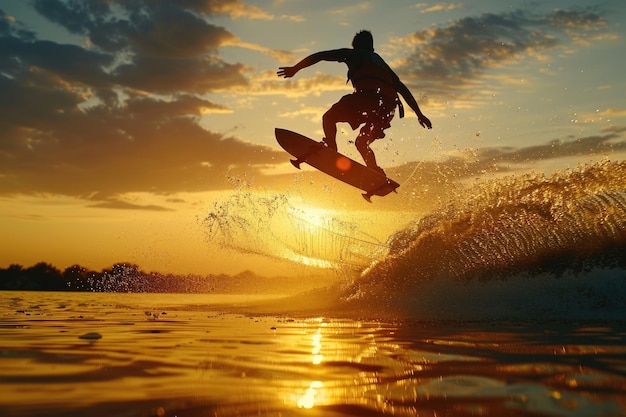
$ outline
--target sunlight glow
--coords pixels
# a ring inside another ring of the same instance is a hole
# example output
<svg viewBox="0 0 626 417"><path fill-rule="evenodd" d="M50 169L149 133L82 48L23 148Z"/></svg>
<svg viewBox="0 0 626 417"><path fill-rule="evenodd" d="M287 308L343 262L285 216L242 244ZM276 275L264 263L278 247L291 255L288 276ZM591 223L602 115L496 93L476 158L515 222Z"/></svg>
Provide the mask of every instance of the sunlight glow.
<svg viewBox="0 0 626 417"><path fill-rule="evenodd" d="M284 250L283 257L288 260L302 265L307 266L324 269L332 269L340 267L333 262L321 259L310 257L293 252L294 251Z"/></svg>
<svg viewBox="0 0 626 417"><path fill-rule="evenodd" d="M335 245L329 239L327 231L331 226L333 219L333 211L309 206L300 206L296 207L290 207L288 213L291 226L285 230L295 230L295 232L290 237L296 249L284 248L282 256L286 259L307 266L325 269L332 269L340 266L335 262L324 258L326 254L334 256L336 255Z"/></svg>
<svg viewBox="0 0 626 417"><path fill-rule="evenodd" d="M308 205L297 205L296 207L289 211L289 213L293 218L301 220L317 228L327 227L330 220L338 214L335 211L316 207Z"/></svg>

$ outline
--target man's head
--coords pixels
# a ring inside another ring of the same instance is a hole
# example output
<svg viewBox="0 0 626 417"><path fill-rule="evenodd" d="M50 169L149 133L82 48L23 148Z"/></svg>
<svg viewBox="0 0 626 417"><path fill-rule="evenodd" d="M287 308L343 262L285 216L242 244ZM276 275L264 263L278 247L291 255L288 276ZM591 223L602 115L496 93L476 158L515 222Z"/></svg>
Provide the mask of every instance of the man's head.
<svg viewBox="0 0 626 417"><path fill-rule="evenodd" d="M367 30L362 30L355 35L352 42L352 47L355 49L365 50L370 51L374 51L373 41L373 37L371 33Z"/></svg>

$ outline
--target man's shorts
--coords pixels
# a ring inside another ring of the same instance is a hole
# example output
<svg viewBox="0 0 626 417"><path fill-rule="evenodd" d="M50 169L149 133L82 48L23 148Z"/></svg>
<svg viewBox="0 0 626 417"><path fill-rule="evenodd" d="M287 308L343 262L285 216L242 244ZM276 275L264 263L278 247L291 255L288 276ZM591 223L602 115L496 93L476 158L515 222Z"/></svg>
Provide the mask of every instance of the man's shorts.
<svg viewBox="0 0 626 417"><path fill-rule="evenodd" d="M389 127L395 113L396 101L380 94L374 91L355 91L354 93L343 96L338 102L333 105L329 111L333 113L337 121L349 123L353 131L365 122L365 126L361 130L362 132L369 131L376 131L374 139L385 137L383 131Z"/></svg>

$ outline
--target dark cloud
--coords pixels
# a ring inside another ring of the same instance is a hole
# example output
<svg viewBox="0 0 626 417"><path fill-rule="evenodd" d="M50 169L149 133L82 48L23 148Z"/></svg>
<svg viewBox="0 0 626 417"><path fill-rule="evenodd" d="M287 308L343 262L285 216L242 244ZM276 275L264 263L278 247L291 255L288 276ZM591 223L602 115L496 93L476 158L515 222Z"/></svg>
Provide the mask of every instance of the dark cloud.
<svg viewBox="0 0 626 417"><path fill-rule="evenodd" d="M208 23L203 19L192 13L174 6L169 5L157 8L153 14L137 21L127 35L130 43L141 55L173 57L185 57L194 56L210 51L214 51L226 42L234 40L235 36L226 30Z"/></svg>
<svg viewBox="0 0 626 417"><path fill-rule="evenodd" d="M451 157L441 163L420 163L423 176L427 177L429 172L435 172L453 179L459 179L472 178L479 175L496 170L500 172L513 171L533 166L538 161L572 157L583 160L587 157L602 155L609 157L613 155L623 155L626 150L626 128L612 130L606 134L564 139L556 139L547 143L539 145L519 148L513 147L488 147L476 150L471 157L463 157L459 156ZM409 164L400 170L406 174L406 170L415 168Z"/></svg>
<svg viewBox="0 0 626 417"><path fill-rule="evenodd" d="M209 23L195 12L201 11L198 4L189 4L196 7L189 9L181 7L181 2L169 1L151 1L113 2L74 0L36 0L34 4L35 9L50 20L65 27L70 32L88 37L94 45L106 51L117 52L124 50L132 50L136 55L147 56L187 57L217 50L225 42L234 40L235 36L225 29ZM114 3L119 10L114 14L111 7Z"/></svg>
<svg viewBox="0 0 626 417"><path fill-rule="evenodd" d="M244 86L248 83L242 73L244 69L243 64L228 64L220 61L216 62L210 59L180 59L174 60L166 58L150 57L137 57L133 63L119 66L115 71L116 80L120 85L139 90L162 94L183 91L202 93L223 90L237 86Z"/></svg>
<svg viewBox="0 0 626 417"><path fill-rule="evenodd" d="M76 45L62 45L48 41L27 41L13 37L2 37L0 41L0 57L5 58L0 61L0 69L6 74L15 78L30 77L33 72L46 72L51 77L61 79L70 83L79 83L85 86L91 86L98 87L110 85L115 81L104 71L104 67L111 64L114 58L109 55L87 50Z"/></svg>
<svg viewBox="0 0 626 417"><path fill-rule="evenodd" d="M544 53L562 45L575 36L606 27L605 19L598 13L591 10L569 11L556 10L547 15L534 15L521 10L503 14L487 14L459 19L444 27L431 28L413 33L409 40L417 47L399 71L432 86L438 90L455 89L470 83L492 67L524 58L534 53Z"/></svg>
<svg viewBox="0 0 626 417"><path fill-rule="evenodd" d="M626 151L626 140L623 134L626 129L612 131L602 135L596 135L579 138L572 138L565 140L560 139L554 140L546 144L517 149L513 148L488 148L479 152L478 157L481 164L531 163L537 161L559 158L572 157L582 157L590 155L608 155Z"/></svg>
<svg viewBox="0 0 626 417"><path fill-rule="evenodd" d="M255 11L238 1L187 1L34 0L31 5L44 17L86 40L84 45L66 44L40 39L24 25L0 11L0 174L0 194L31 193L54 193L83 196L97 195L106 207L121 207L114 195L136 191L167 193L181 191L196 191L228 187L226 174L240 169L255 172L261 167L275 163L271 149L209 131L199 126L199 116L205 113L230 111L225 106L206 100L200 94L248 85L243 64L225 62L219 55L219 47L236 39L227 29L209 23L208 17L220 13Z"/></svg>
<svg viewBox="0 0 626 417"><path fill-rule="evenodd" d="M180 91L191 91L202 93L221 90L236 86L245 86L247 82L243 74L246 68L241 64L230 64L223 61L217 53L219 47L237 38L225 29L208 22L193 10L200 10L200 2L186 2L195 9L185 9L177 1L120 1L116 2L72 0L38 0L33 3L37 11L50 20L63 26L72 33L84 35L94 47L106 55L110 62L100 64L100 68L106 68L111 83L134 89L150 92L166 93ZM85 62L81 55L65 56L63 62L69 65ZM114 14L113 5L117 8Z"/></svg>
<svg viewBox="0 0 626 417"><path fill-rule="evenodd" d="M111 200L89 205L87 207L94 208L119 209L126 210L136 210L159 211L173 211L170 209L162 206L156 205L142 205L136 204L120 201Z"/></svg>
<svg viewBox="0 0 626 417"><path fill-rule="evenodd" d="M34 32L27 30L24 25L19 22L14 21L14 18L8 15L0 8L0 36L13 36L25 39L32 40L36 38Z"/></svg>
<svg viewBox="0 0 626 417"><path fill-rule="evenodd" d="M194 191L226 187L226 172L233 169L255 171L256 167L274 163L274 152L265 147L248 144L234 138L224 138L219 134L208 132L197 124L196 116L206 109L221 108L216 104L190 96L183 96L169 102L138 96L129 99L121 106L114 108L98 105L83 111L75 108L71 94L66 93L67 108L40 114L35 120L26 120L29 128L5 127L0 157L1 161L0 174L5 178L0 187L0 193L39 193L44 192L83 196L98 191L104 198L121 193L135 191L167 192ZM42 101L62 102L47 97L41 92Z"/></svg>

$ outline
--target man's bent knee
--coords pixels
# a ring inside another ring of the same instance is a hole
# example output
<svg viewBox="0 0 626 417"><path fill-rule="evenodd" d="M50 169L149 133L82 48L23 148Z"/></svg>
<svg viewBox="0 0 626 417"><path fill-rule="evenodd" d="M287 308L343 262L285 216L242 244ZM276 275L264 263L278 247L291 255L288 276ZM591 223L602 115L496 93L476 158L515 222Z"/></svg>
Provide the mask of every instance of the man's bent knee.
<svg viewBox="0 0 626 417"><path fill-rule="evenodd" d="M369 146L375 139L372 138L368 136L363 135L359 135L356 140L355 143L356 148L362 153L371 151L370 147Z"/></svg>

